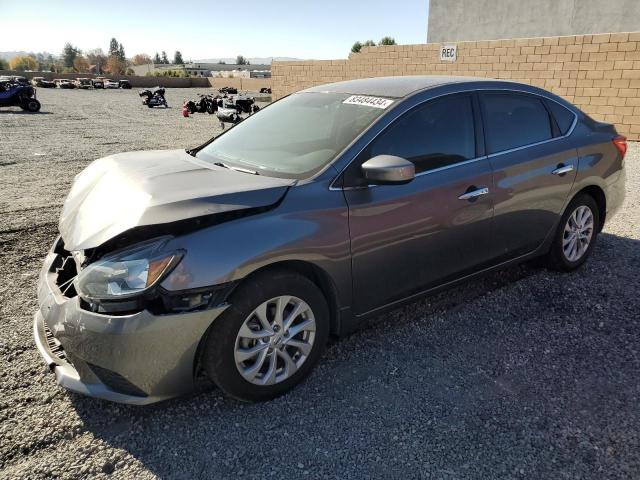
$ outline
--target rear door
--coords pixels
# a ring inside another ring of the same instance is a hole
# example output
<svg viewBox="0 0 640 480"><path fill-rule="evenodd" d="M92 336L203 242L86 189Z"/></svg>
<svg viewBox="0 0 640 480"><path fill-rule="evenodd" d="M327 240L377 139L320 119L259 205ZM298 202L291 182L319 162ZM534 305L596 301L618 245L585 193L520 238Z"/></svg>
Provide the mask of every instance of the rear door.
<svg viewBox="0 0 640 480"><path fill-rule="evenodd" d="M349 223L351 242L353 282L356 311L361 314L449 280L476 269L488 259L490 252L491 219L493 206L491 193L492 171L487 158L477 154L474 114L478 109L471 94L455 94L427 102L407 112L377 136L346 171L344 193L349 209ZM362 177L360 167L364 161L381 154L401 156L415 164L416 178L408 184L369 186Z"/></svg>
<svg viewBox="0 0 640 480"><path fill-rule="evenodd" d="M500 91L480 93L484 124L485 142L489 160L494 172L494 203L493 254L497 260L504 260L534 251L552 231L562 210L575 178L578 162L577 151L566 137L575 122L575 115L564 107L552 101L532 94ZM558 121L551 111L559 107L558 116L564 115Z"/></svg>

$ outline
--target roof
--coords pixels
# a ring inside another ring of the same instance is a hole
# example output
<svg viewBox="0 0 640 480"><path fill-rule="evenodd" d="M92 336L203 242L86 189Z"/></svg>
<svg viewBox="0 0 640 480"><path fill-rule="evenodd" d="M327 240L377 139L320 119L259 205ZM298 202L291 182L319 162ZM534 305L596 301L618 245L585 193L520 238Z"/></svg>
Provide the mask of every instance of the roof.
<svg viewBox="0 0 640 480"><path fill-rule="evenodd" d="M314 87L304 90L306 92L324 92L354 94L399 98L405 97L417 91L448 84L459 83L485 82L494 81L493 79L485 78L462 76L433 76L400 76L380 77L351 80L327 84Z"/></svg>

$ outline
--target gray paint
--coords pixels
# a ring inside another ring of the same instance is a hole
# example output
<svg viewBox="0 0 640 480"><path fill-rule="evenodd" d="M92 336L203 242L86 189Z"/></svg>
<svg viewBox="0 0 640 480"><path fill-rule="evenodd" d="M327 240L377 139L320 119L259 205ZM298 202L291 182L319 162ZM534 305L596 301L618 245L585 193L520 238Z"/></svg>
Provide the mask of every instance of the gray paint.
<svg viewBox="0 0 640 480"><path fill-rule="evenodd" d="M335 313L341 322L338 331L346 332L363 317L498 267L546 253L561 215L571 198L583 187L599 186L606 196L608 217L620 206L624 195L624 175L620 158L612 144L613 126L595 122L560 98L536 87L509 82L477 80L444 82L440 79L422 79L420 86L415 78L399 81L395 91L405 94L317 176L287 187L272 187L286 190L281 200L270 210L186 233L176 230L173 238L162 247L168 251L185 250L183 261L160 284L167 291L184 293L191 290L238 283L260 269L289 262L306 265L326 278L336 295ZM33 322L37 346L63 386L79 392L127 403L151 402L186 392L194 386L193 375L197 349L210 325L224 312L224 304L205 311L153 316L146 310L122 317L91 312L81 307L78 297L64 298L55 284L58 253L54 250L47 255L39 280L39 310ZM343 173L359 168L366 159L361 153L372 140L408 110L435 98L456 93L475 94L486 89L541 95L565 105L577 115L576 127L568 136L486 156L480 134L477 158L419 174L408 184L343 188ZM199 185L190 173L194 168L211 181L216 189L223 188L207 170L201 170L175 152L151 153L137 157L142 167L149 158L164 158L167 163L143 169L128 165L129 176L143 186L163 171L174 184L180 177L175 161L177 156L186 176ZM145 392L147 397L125 395L109 389L92 373L89 364L115 371ZM63 345L73 364L57 361L42 337L45 323ZM376 84L363 80L359 91L356 82L323 87L357 92L377 92L388 79ZM473 200L459 199L463 192L486 186L491 194ZM551 172L562 163L577 166L575 175L553 176ZM246 204L255 191L238 189L238 204ZM190 198L189 182L183 184L184 193L174 189L171 194ZM256 182L270 181L239 173ZM173 213L174 203L166 202L166 210ZM257 183L253 186L259 193L265 185ZM91 219L88 209L84 218Z"/></svg>
<svg viewBox="0 0 640 480"><path fill-rule="evenodd" d="M442 0L430 0L427 39L428 43L438 43L471 40L484 40L537 37L636 31L640 30L640 3L636 0Z"/></svg>

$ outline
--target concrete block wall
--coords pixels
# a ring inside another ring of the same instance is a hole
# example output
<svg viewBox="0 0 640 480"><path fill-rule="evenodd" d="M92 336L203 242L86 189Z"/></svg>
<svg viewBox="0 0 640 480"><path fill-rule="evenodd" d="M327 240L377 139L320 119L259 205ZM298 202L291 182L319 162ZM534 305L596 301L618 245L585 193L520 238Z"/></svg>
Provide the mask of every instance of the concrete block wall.
<svg viewBox="0 0 640 480"><path fill-rule="evenodd" d="M410 75L458 75L495 78L527 83L544 88L570 101L597 120L614 123L620 133L632 140L640 140L640 32L480 41L457 42L457 62L444 62L439 59L440 44L429 44L364 47L359 54L351 54L348 60L273 62L272 69L273 95L275 99L311 86L350 79L381 76Z"/></svg>

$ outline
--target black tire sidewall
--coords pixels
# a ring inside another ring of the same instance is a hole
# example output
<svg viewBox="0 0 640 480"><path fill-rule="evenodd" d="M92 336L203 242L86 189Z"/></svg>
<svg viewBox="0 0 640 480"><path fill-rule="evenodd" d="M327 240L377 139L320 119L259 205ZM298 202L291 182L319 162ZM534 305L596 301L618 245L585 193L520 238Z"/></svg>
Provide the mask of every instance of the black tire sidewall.
<svg viewBox="0 0 640 480"><path fill-rule="evenodd" d="M584 264L590 255L596 243L598 233L600 229L600 213L596 202L589 194L580 194L573 199L567 207L561 219L551 248L550 257L551 263L554 268L565 271L575 270ZM563 241L564 229L567 221L571 214L579 207L584 205L588 207L592 212L594 219L594 229L591 240L587 249L583 256L574 262L568 260L565 256L563 250Z"/></svg>
<svg viewBox="0 0 640 480"><path fill-rule="evenodd" d="M266 274L261 274L241 285L231 298L229 307L213 324L208 333L202 358L204 368L213 382L227 394L240 400L247 401L267 400L285 393L306 378L317 363L323 353L329 334L329 311L325 298L317 286L309 279L293 272L283 271L274 271ZM299 298L306 302L312 310L316 321L316 328L314 344L310 354L296 373L289 378L276 384L267 386L254 385L243 378L236 366L234 356L235 343L238 331L245 320L254 309L262 303L281 295L291 295Z"/></svg>

